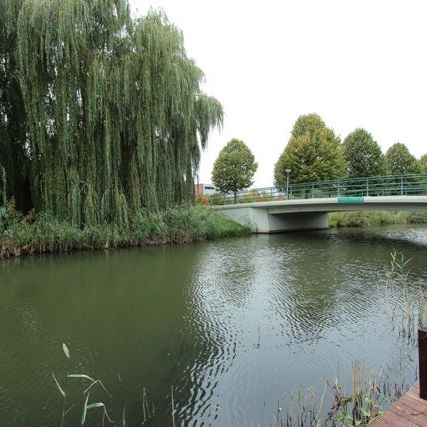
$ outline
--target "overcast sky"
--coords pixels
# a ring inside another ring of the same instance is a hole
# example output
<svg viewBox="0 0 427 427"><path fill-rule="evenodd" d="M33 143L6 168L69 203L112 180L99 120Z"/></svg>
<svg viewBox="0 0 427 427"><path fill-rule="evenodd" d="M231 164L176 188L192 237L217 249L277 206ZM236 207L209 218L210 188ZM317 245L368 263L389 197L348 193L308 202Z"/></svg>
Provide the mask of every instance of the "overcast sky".
<svg viewBox="0 0 427 427"><path fill-rule="evenodd" d="M427 152L427 45L427 0L259 0L132 0L139 14L145 14L150 7L164 9L171 22L182 29L188 54L206 74L204 90L222 103L225 113L223 131L212 133L207 150L203 153L199 175L201 183L211 182L212 166L221 148L232 138L242 139L253 152L259 165L254 185L258 187L272 185L274 165L287 143L293 125L299 115L315 112L343 139L358 126L369 131L384 151L397 141L404 143L417 158Z"/></svg>

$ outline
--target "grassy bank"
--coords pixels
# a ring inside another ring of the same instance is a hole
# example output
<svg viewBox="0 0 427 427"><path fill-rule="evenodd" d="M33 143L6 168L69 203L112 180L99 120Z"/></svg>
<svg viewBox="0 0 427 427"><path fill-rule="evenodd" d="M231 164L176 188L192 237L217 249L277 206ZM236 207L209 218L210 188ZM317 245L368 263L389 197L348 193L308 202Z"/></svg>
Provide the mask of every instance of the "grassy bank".
<svg viewBox="0 0 427 427"><path fill-rule="evenodd" d="M180 243L199 241L242 235L248 233L248 229L220 215L205 207L182 206L156 214L141 214L133 220L131 225L125 228L107 224L103 225L88 226L80 228L46 214L36 216L31 211L27 216L23 216L14 210L13 205L7 207L0 215L0 258L52 252L62 253L77 250L87 250Z"/></svg>
<svg viewBox="0 0 427 427"><path fill-rule="evenodd" d="M420 224L427 223L427 213L415 212L403 212L381 211L366 212L360 211L353 212L334 212L329 214L329 226L333 228L342 227L368 227L377 226L394 225L398 224L402 225L409 224Z"/></svg>

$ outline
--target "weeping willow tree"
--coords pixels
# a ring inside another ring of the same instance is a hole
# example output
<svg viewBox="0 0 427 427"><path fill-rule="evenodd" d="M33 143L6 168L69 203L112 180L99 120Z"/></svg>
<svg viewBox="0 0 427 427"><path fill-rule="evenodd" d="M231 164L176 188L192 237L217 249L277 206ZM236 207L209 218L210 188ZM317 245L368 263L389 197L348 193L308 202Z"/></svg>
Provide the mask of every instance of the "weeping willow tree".
<svg viewBox="0 0 427 427"><path fill-rule="evenodd" d="M4 25L16 29L16 52L17 74L25 112L25 124L28 135L24 143L31 170L31 199L37 211L51 212L57 217L79 224L113 223L123 227L142 210L153 212L192 199L194 177L199 165L200 151L206 146L210 130L222 124L222 108L218 101L204 94L199 87L204 74L186 54L181 32L170 23L162 12L150 12L146 17L131 20L128 2L124 0L0 0L1 4L14 4L13 13L6 14Z"/></svg>
<svg viewBox="0 0 427 427"><path fill-rule="evenodd" d="M16 26L17 15L22 1L11 2L0 0L0 7L0 128L0 207L5 204L7 196L14 197L19 208L25 210L31 206L31 200L29 192L29 159L26 147L28 139L26 116L18 78L18 67L16 55L16 43L17 39Z"/></svg>

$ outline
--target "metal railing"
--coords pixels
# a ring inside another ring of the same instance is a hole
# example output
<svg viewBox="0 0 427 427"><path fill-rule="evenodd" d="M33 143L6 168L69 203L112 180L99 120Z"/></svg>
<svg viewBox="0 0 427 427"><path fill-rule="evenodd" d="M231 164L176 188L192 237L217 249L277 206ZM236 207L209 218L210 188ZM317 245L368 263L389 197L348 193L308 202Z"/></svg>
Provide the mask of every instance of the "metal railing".
<svg viewBox="0 0 427 427"><path fill-rule="evenodd" d="M238 193L236 203L247 203L294 199L332 198L345 197L388 196L427 195L427 173L422 174L416 174L393 176L378 176L358 178L351 178L296 184L290 184L287 192L285 187L271 187L251 189L243 191ZM214 205L227 205L235 203L233 194L227 194L223 195L218 193L210 196L210 203Z"/></svg>

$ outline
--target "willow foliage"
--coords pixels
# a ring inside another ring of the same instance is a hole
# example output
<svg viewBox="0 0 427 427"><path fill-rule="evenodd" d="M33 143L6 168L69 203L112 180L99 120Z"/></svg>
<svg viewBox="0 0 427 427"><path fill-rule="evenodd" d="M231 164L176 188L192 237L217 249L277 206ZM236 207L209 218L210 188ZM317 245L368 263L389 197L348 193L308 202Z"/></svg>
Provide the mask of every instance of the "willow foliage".
<svg viewBox="0 0 427 427"><path fill-rule="evenodd" d="M6 194L14 195L17 206L24 210L30 208L24 199L30 199L26 190L29 184L29 163L25 147L28 136L25 110L19 84L18 67L16 57L16 18L22 1L8 1L0 0L0 206L5 204Z"/></svg>
<svg viewBox="0 0 427 427"><path fill-rule="evenodd" d="M31 197L37 211L49 211L59 218L82 224L112 223L120 226L128 224L132 217L143 209L152 212L189 200L193 194L193 179L199 165L200 151L206 145L209 132L222 123L222 108L218 101L205 95L200 89L203 73L186 54L181 32L169 22L163 12L151 12L145 17L132 21L127 0L0 0L1 3L15 3L16 14L10 13L8 19L17 19L16 54L19 82L25 107L28 132L26 151L31 167Z"/></svg>

